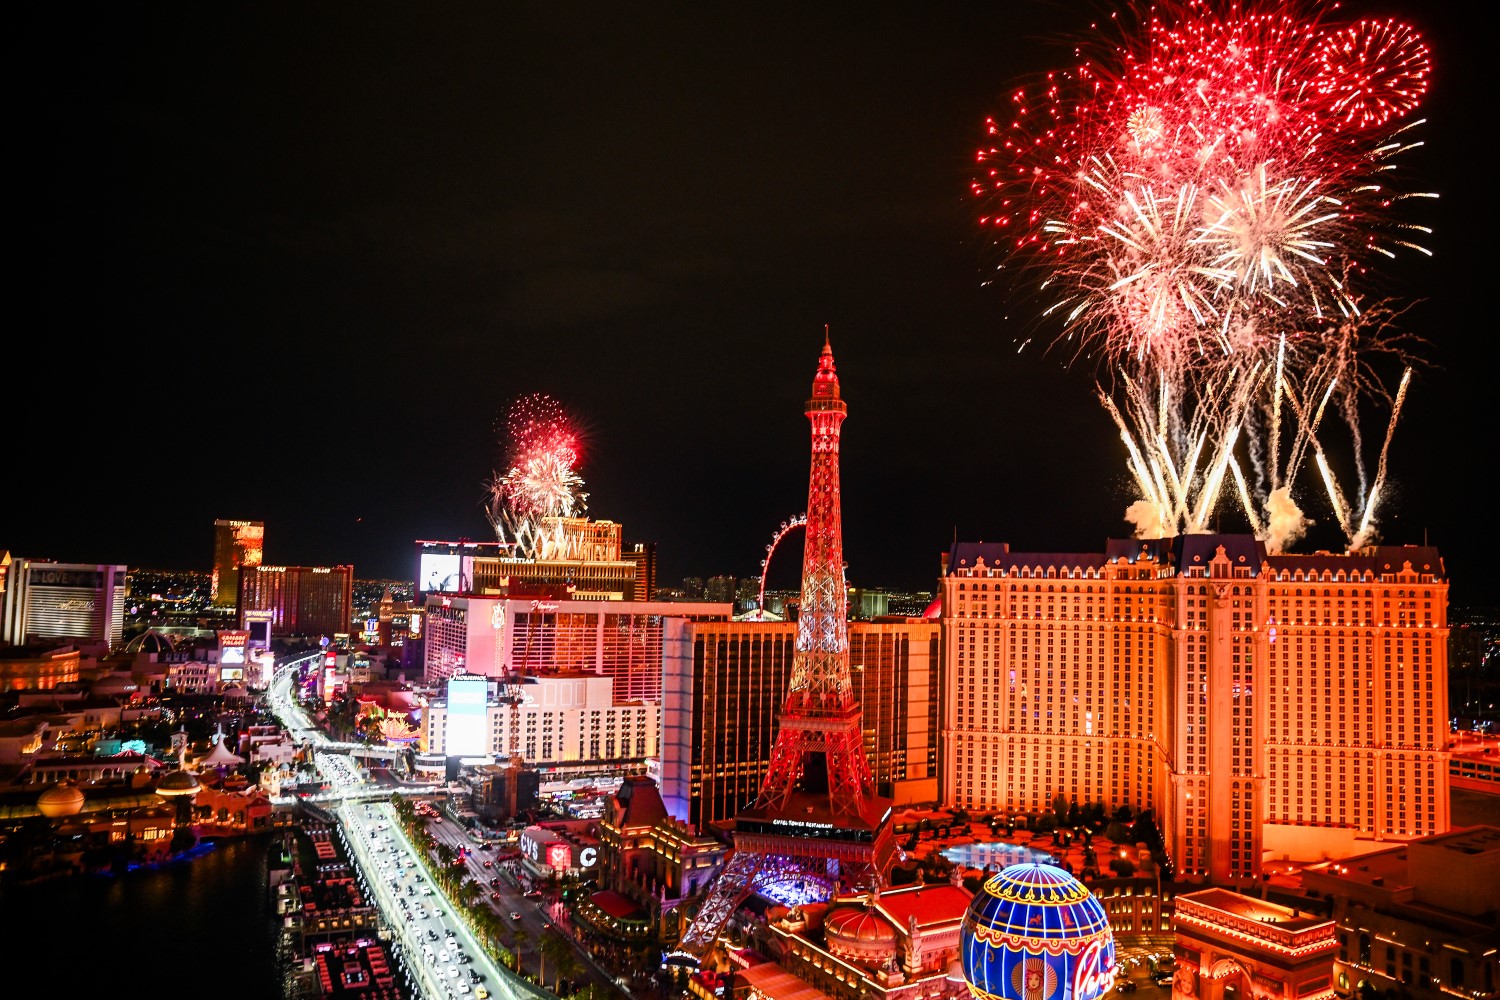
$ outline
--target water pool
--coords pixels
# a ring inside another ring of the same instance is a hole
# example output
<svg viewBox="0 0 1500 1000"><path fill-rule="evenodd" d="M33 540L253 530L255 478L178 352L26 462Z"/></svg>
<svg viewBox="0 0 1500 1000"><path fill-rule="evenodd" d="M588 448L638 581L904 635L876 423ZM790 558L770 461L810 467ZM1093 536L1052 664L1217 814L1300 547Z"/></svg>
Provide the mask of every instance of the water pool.
<svg viewBox="0 0 1500 1000"><path fill-rule="evenodd" d="M982 869L989 865L992 871L998 871L1012 864L1027 863L1058 864L1058 858L1043 850L998 841L955 845L941 851L942 856L960 867Z"/></svg>

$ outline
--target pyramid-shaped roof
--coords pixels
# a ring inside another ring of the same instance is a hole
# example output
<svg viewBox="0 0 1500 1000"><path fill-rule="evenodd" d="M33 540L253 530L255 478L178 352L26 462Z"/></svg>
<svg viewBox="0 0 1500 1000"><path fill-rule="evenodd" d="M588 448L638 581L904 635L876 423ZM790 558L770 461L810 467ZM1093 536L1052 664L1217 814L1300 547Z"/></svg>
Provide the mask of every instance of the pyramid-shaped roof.
<svg viewBox="0 0 1500 1000"><path fill-rule="evenodd" d="M219 767L235 766L244 763L244 758L230 751L225 740L221 738L216 741L212 750L201 762L202 766Z"/></svg>

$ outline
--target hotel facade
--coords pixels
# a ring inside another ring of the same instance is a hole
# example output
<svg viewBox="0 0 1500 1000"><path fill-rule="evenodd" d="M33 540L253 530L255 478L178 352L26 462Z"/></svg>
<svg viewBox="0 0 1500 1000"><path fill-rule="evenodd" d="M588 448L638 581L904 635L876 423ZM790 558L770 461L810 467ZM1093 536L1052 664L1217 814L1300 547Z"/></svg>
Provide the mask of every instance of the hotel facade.
<svg viewBox="0 0 1500 1000"><path fill-rule="evenodd" d="M942 582L943 800L948 806L997 813L1045 810L1058 793L1080 802L1153 811L1178 878L1232 883L1259 877L1263 860L1348 856L1375 841L1414 839L1447 830L1447 581L1437 550L1423 546L1376 546L1349 554L1267 555L1261 543L1242 535L1192 535L1160 540L1112 540L1101 553L1016 553L1005 544L959 543L944 557Z"/></svg>
<svg viewBox="0 0 1500 1000"><path fill-rule="evenodd" d="M262 620L267 613L270 617L270 633L274 636L305 636L347 634L351 632L353 612L353 570L352 566L319 567L243 565L239 568L237 606L241 629L250 629L249 622Z"/></svg>
<svg viewBox="0 0 1500 1000"><path fill-rule="evenodd" d="M123 565L64 563L47 560L18 558L0 550L0 642L20 646L31 642L65 639L114 647L122 641L125 607L128 593L127 568Z"/></svg>
<svg viewBox="0 0 1500 1000"><path fill-rule="evenodd" d="M543 772L546 781L644 772L647 759L655 756L661 724L661 704L644 702L618 703L613 699L610 678L595 675L573 674L530 677L521 685L522 701L513 714L509 702L499 699L496 681L490 680L478 721L483 747L454 747L450 717L452 706L450 697L433 697L423 705L423 751L446 756L473 753L500 761L507 759L515 724L515 743L527 765Z"/></svg>
<svg viewBox="0 0 1500 1000"><path fill-rule="evenodd" d="M660 702L662 694L662 649L664 624L671 619L728 620L732 605L707 603L583 600L431 593L426 596L425 616L424 679L433 686L462 671L502 679L509 670L529 676L556 674L593 674L610 678L616 702Z"/></svg>
<svg viewBox="0 0 1500 1000"><path fill-rule="evenodd" d="M701 831L729 819L754 800L764 779L789 684L797 633L797 622L740 622L675 620L668 623L663 650L663 722L660 793L671 814ZM937 762L939 625L936 621L905 619L896 621L850 622L848 632L851 683L861 710L865 750L878 794L900 805L934 802L938 795Z"/></svg>

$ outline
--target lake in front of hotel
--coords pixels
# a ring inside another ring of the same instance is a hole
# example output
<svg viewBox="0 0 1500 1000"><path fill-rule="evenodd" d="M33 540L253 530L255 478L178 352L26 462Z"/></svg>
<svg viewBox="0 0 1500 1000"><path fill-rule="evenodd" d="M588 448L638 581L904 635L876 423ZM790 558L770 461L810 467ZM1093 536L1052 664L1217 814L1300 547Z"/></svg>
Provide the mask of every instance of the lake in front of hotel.
<svg viewBox="0 0 1500 1000"><path fill-rule="evenodd" d="M273 837L258 836L221 841L210 851L156 868L139 869L117 876L79 876L0 888L0 911L5 914L8 975L31 983L34 995L95 996L127 1000L181 996L221 1000L276 1000L282 996L282 980L275 957L276 934L266 864Z"/></svg>

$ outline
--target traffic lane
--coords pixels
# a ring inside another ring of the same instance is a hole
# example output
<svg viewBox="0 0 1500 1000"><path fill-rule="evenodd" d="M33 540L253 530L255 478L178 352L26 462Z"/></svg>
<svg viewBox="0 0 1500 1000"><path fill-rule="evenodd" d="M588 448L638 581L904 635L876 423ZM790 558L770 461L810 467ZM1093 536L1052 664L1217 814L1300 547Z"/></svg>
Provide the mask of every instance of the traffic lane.
<svg viewBox="0 0 1500 1000"><path fill-rule="evenodd" d="M377 892L395 900L389 907L402 913L401 921L388 921L398 927L410 955L429 988L438 996L446 995L456 978L447 975L446 968L460 963L436 963L428 958L425 946L435 942L446 942L451 932L441 917L443 894L425 894L429 887L420 873L420 864L398 827L388 804L366 806L364 823L359 829L372 837L356 837L360 852L368 858L372 856L371 844L386 846L393 856L388 863L391 870L379 870L382 859L375 859L371 866L378 869L383 880ZM398 895L391 884L397 859L402 860L402 875L398 882L408 886L408 892Z"/></svg>
<svg viewBox="0 0 1500 1000"><path fill-rule="evenodd" d="M456 917L452 908L454 904L436 887L428 885L418 893L426 902L423 927L425 943L434 944L434 954L444 949L436 947L438 940L447 945L451 938L460 944L459 954L468 960L444 964L444 978L451 982L455 980L470 984L487 983L499 977L498 969L462 920ZM448 967L454 965L461 969L458 977L447 976ZM451 845L451 839L445 835L435 834L435 838ZM435 905L438 909L438 916L432 916L430 912ZM425 896L425 889L433 889L433 896ZM437 933L436 942L429 932ZM402 831L403 842L407 842Z"/></svg>
<svg viewBox="0 0 1500 1000"><path fill-rule="evenodd" d="M499 872L499 861L485 869L483 861L490 858L491 852L477 849L463 829L449 820L427 826L437 840L456 851L461 847L469 849L466 871L480 880L480 885L486 889L486 900L504 919L511 932L506 944L514 949L516 942L514 931L517 922L510 917L511 913L521 914L519 925L531 943L521 952L523 967L532 971L539 970L540 960L537 954L537 945L544 931L555 926L562 935L571 942L585 972L586 980L608 990L613 988L611 979L604 971L597 968L584 946L568 928L556 924L545 911L548 899L526 898L521 890L514 888ZM489 892L500 891L499 900L489 898ZM498 887L489 884L495 877L501 880Z"/></svg>
<svg viewBox="0 0 1500 1000"><path fill-rule="evenodd" d="M392 920L392 914L399 908L399 904L389 901L394 894L387 891L388 886L381 881L378 863L374 861L368 840L360 834L364 828L359 819L351 815L348 827L354 834L352 838L361 863L366 872L377 884L374 890L378 899L383 894L389 902L381 909L387 914L386 923L396 928L405 949L404 963L424 982L425 991L441 997L441 985L435 982L422 965L420 947L413 947L412 940L415 935L409 934L410 922L403 920Z"/></svg>

